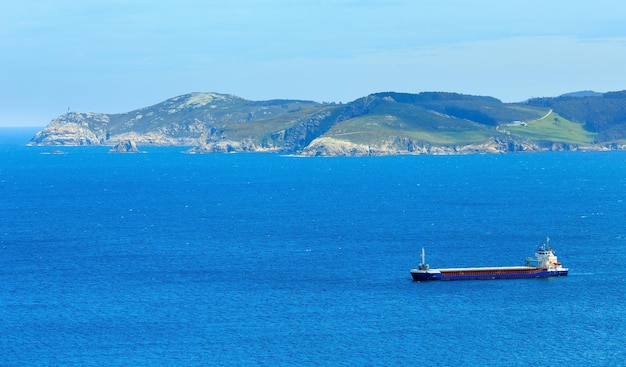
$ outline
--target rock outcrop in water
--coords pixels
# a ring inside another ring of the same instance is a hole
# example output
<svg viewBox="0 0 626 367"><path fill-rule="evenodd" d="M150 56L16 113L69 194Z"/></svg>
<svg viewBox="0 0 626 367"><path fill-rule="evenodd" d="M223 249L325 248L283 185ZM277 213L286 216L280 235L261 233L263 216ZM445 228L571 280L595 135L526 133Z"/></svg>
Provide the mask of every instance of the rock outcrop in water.
<svg viewBox="0 0 626 367"><path fill-rule="evenodd" d="M348 156L414 154L459 154L586 150L620 150L626 148L626 119L618 112L626 109L626 96L613 91L605 101L602 94L579 97L568 96L566 102L558 99L558 103L543 99L522 103L503 103L495 98L446 93L407 94L389 92L369 95L346 104L332 104L295 100L250 101L231 95L212 93L194 93L173 98L156 105L121 114L82 113L72 112L54 119L30 141L30 145L114 145L113 152L139 152L138 146L154 145L189 147L188 153L270 152L316 156ZM600 115L595 123L581 110L597 99L613 115ZM587 121L577 121L561 114L553 105L574 116L583 116ZM571 104L584 100L577 109Z"/></svg>
<svg viewBox="0 0 626 367"><path fill-rule="evenodd" d="M112 148L108 152L115 153L140 153L140 151L137 147L136 143L134 141L130 140L126 140L117 144Z"/></svg>

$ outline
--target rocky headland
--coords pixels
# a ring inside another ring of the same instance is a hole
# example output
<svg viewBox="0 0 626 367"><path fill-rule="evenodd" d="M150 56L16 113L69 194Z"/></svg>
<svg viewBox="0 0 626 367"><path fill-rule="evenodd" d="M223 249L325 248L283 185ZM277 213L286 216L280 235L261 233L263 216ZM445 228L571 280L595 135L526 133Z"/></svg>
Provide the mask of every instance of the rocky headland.
<svg viewBox="0 0 626 367"><path fill-rule="evenodd" d="M70 112L54 119L31 139L30 145L57 146L112 146L111 152L139 152L138 146L184 146L188 153L265 152L314 156L366 156L412 154L466 154L593 150L626 150L626 93L616 92L580 97L570 96L532 100L521 103L504 103L494 97L472 96L453 93L430 92L411 94L387 92L369 95L346 104L333 104L296 100L251 101L236 96L213 93L194 93L173 98L156 105L121 114L110 114ZM604 107L601 114L594 114L586 110L598 111L598 106Z"/></svg>

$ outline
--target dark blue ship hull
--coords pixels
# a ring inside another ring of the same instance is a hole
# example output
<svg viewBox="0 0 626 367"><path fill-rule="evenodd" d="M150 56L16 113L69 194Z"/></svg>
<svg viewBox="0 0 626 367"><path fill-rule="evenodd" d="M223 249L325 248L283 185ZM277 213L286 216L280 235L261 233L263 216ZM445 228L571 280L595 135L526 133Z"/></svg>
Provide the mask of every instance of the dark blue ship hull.
<svg viewBox="0 0 626 367"><path fill-rule="evenodd" d="M479 269L474 268L470 269L435 269L423 271L416 271L410 272L414 281L449 280L482 280L505 279L540 278L564 276L568 276L568 270L549 271L545 269L509 269L505 268L499 269Z"/></svg>

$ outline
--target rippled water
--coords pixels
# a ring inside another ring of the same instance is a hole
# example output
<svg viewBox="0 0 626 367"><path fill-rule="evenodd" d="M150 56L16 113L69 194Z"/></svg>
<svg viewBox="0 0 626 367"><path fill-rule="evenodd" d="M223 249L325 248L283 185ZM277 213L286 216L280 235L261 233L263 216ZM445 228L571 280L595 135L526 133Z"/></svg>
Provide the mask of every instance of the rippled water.
<svg viewBox="0 0 626 367"><path fill-rule="evenodd" d="M41 154L54 149L24 146L5 136L0 149L0 365L481 365L621 365L625 359L626 281L622 267L626 260L626 154L620 152L346 158L304 158L257 154L185 155L180 148L148 148L146 154L110 154L102 147L61 148L66 154ZM571 270L565 278L486 281L412 282L408 271L418 263L421 246L425 246L431 267L521 265L549 235L560 261Z"/></svg>

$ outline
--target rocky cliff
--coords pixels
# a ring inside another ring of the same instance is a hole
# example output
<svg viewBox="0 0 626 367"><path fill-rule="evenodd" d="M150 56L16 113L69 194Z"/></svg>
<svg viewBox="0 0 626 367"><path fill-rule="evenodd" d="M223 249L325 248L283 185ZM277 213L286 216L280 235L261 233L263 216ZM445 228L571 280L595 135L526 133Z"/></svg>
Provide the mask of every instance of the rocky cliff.
<svg viewBox="0 0 626 367"><path fill-rule="evenodd" d="M598 141L599 132L584 130L591 124L566 119L553 109L538 105L504 103L492 97L471 96L452 93L434 93L406 94L387 92L370 95L346 104L323 104L309 101L291 100L252 101L235 96L213 93L194 93L173 98L156 105L121 114L84 113L72 112L54 119L30 141L30 145L102 145L117 146L112 151L135 151L137 146L155 145L189 147L188 153L257 152L271 152L320 156L349 155L432 154L456 154L529 152L553 150L593 150L624 149L626 140L619 137L610 141Z"/></svg>

